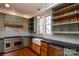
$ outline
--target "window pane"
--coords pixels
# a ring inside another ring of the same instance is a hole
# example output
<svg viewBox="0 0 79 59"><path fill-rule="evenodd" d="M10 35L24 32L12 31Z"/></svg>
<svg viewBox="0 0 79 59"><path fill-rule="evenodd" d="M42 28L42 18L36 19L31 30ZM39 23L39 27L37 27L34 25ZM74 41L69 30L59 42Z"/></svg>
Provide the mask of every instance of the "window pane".
<svg viewBox="0 0 79 59"><path fill-rule="evenodd" d="M38 27L37 31L39 31L39 33L45 33L46 31L46 34L51 34L51 16L47 16L45 19L45 17L40 19L39 18L37 23L38 25L37 29Z"/></svg>
<svg viewBox="0 0 79 59"><path fill-rule="evenodd" d="M46 29L46 34L51 34L52 33L51 30L51 16L47 16L46 18L46 22L45 26L46 24L46 28L45 31Z"/></svg>
<svg viewBox="0 0 79 59"><path fill-rule="evenodd" d="M47 16L46 19L46 24L51 24L51 16Z"/></svg>
<svg viewBox="0 0 79 59"><path fill-rule="evenodd" d="M44 33L44 19L42 18L40 19L39 20L39 27L40 33Z"/></svg>
<svg viewBox="0 0 79 59"><path fill-rule="evenodd" d="M46 28L46 32L47 34L51 34L51 25L47 25Z"/></svg>

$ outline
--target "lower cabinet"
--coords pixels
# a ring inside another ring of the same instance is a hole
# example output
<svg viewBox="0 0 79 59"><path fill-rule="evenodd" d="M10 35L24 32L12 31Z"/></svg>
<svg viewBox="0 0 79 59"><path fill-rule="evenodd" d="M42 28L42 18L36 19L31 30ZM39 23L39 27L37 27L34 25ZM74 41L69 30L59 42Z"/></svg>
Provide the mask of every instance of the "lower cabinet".
<svg viewBox="0 0 79 59"><path fill-rule="evenodd" d="M43 56L64 56L64 49L61 47L54 45L46 43L48 42L41 41L41 46L35 43L34 44L31 40L31 46L30 44L31 49L37 53L38 55Z"/></svg>
<svg viewBox="0 0 79 59"><path fill-rule="evenodd" d="M49 45L49 54L48 52L49 56L63 56L64 54L64 49L61 47L53 45Z"/></svg>
<svg viewBox="0 0 79 59"><path fill-rule="evenodd" d="M41 42L41 51L40 55L43 56L48 56L48 44L45 42Z"/></svg>
<svg viewBox="0 0 79 59"><path fill-rule="evenodd" d="M64 49L61 47L49 44L45 42L41 42L41 54L39 55L44 56L63 56L64 54Z"/></svg>

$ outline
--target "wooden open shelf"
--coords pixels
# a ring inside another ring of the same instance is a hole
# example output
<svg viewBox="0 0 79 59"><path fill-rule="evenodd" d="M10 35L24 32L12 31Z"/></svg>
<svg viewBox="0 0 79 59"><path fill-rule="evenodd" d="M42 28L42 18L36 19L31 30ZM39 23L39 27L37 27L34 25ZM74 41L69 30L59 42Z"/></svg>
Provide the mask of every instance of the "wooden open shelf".
<svg viewBox="0 0 79 59"><path fill-rule="evenodd" d="M23 28L22 27L24 26L20 24L9 23L5 23L5 26L17 27Z"/></svg>
<svg viewBox="0 0 79 59"><path fill-rule="evenodd" d="M53 24L53 26L60 25L72 24L74 24L79 23L79 21L75 21L77 22L70 22L58 24Z"/></svg>
<svg viewBox="0 0 79 59"><path fill-rule="evenodd" d="M74 13L73 13L61 16L53 18L54 19L59 19L64 18L71 17L79 15L79 11Z"/></svg>
<svg viewBox="0 0 79 59"><path fill-rule="evenodd" d="M53 33L56 33L56 34L79 34L79 4L76 3L75 4L70 5L64 8L61 8L59 10L56 10L57 11L53 10L54 13L53 13L53 19L52 19L53 21L52 27L53 27ZM72 3L67 3L67 5ZM66 6L66 4L63 7ZM62 5L62 4L61 4ZM59 8L59 7L58 8ZM55 12L54 11L55 11ZM62 13L62 14L61 14Z"/></svg>

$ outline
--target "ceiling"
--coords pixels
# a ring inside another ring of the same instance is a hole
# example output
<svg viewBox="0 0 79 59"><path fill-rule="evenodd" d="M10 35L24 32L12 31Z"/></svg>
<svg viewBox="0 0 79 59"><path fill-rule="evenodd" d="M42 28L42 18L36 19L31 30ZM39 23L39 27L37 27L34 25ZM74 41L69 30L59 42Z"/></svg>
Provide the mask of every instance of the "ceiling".
<svg viewBox="0 0 79 59"><path fill-rule="evenodd" d="M24 17L26 18L30 18L48 9L57 4L51 3L9 3L10 7L8 8L4 6L5 5L1 3L0 6L0 12L5 13L11 14ZM38 10L39 9L41 10Z"/></svg>

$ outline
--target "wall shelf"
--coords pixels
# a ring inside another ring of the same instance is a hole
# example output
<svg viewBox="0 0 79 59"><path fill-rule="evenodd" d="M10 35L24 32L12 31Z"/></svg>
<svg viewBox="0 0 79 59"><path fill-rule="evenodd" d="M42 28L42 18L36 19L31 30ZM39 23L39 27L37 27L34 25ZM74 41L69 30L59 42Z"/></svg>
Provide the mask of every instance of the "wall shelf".
<svg viewBox="0 0 79 59"><path fill-rule="evenodd" d="M57 14L69 11L74 9L79 8L79 4L73 4L73 5L63 8L53 13L53 14Z"/></svg>
<svg viewBox="0 0 79 59"><path fill-rule="evenodd" d="M58 24L53 24L53 26L60 25L72 24L74 24L79 23L79 21L75 21L77 22L70 22Z"/></svg>
<svg viewBox="0 0 79 59"><path fill-rule="evenodd" d="M24 26L21 24L16 24L12 23L14 24L10 23L5 23L5 26L17 27L23 28L22 27Z"/></svg>
<svg viewBox="0 0 79 59"><path fill-rule="evenodd" d="M74 13L73 13L61 16L57 17L52 18L54 19L59 19L64 18L71 17L79 15L79 11Z"/></svg>
<svg viewBox="0 0 79 59"><path fill-rule="evenodd" d="M51 9L54 11L56 11L62 8L68 4L66 3L60 3L58 4Z"/></svg>
<svg viewBox="0 0 79 59"><path fill-rule="evenodd" d="M69 6L65 7L65 8L60 8L59 10L56 10L57 11L53 10L54 13L52 14L53 15L53 19L52 20L53 20L52 28L53 27L53 32L54 34L79 34L79 4L76 3L76 4L71 5L71 3L67 3L67 5L69 5ZM58 14L55 14L55 13L58 13ZM62 13L62 14L59 14L59 13ZM63 13L64 11L65 13ZM66 4L65 5L66 6ZM70 4L70 5L69 4ZM55 11L55 12L54 11ZM59 14L59 15L58 14Z"/></svg>

